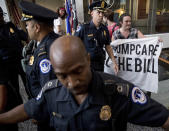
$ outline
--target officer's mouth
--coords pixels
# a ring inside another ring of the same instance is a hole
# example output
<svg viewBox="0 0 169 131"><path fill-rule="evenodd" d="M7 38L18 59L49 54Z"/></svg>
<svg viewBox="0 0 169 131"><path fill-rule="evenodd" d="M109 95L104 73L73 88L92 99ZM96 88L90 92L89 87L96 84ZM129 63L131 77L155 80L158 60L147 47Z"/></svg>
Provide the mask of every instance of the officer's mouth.
<svg viewBox="0 0 169 131"><path fill-rule="evenodd" d="M77 86L73 88L69 88L71 92L76 92L76 94L82 94L87 92L88 90L89 89L85 86Z"/></svg>

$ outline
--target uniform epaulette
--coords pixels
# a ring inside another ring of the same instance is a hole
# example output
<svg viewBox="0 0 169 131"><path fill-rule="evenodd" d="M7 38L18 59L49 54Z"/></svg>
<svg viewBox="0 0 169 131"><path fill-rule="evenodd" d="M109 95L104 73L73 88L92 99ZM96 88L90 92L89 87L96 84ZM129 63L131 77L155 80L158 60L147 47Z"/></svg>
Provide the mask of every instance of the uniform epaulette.
<svg viewBox="0 0 169 131"><path fill-rule="evenodd" d="M116 83L117 88L116 89L118 93L127 97L129 96L129 89L130 87L128 83Z"/></svg>
<svg viewBox="0 0 169 131"><path fill-rule="evenodd" d="M107 79L109 80L104 80L105 89L108 94L115 93L117 92L118 93L127 97L128 97L129 93L129 87L130 87L128 83L124 83L118 82L112 79Z"/></svg>
<svg viewBox="0 0 169 131"><path fill-rule="evenodd" d="M99 73L101 76L103 80L105 86L105 90L106 94L110 94L117 93L121 95L123 95L127 97L129 96L129 93L130 83L129 83L124 80L122 80L122 79L115 76L110 75L105 73Z"/></svg>
<svg viewBox="0 0 169 131"><path fill-rule="evenodd" d="M81 25L85 27L83 28L88 28L90 25L90 23L85 23Z"/></svg>
<svg viewBox="0 0 169 131"><path fill-rule="evenodd" d="M38 57L40 57L42 55L47 54L45 47L46 46L41 46L39 50Z"/></svg>
<svg viewBox="0 0 169 131"><path fill-rule="evenodd" d="M39 100L44 92L45 92L51 89L59 87L58 86L58 80L56 79L54 80L52 80L48 82L45 84L36 98L36 100Z"/></svg>

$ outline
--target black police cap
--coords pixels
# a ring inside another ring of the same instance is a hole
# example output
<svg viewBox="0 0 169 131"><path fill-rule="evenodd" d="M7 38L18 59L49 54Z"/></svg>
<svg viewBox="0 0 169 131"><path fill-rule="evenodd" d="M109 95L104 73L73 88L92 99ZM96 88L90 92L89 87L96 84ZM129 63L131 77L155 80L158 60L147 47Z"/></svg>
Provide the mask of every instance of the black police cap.
<svg viewBox="0 0 169 131"><path fill-rule="evenodd" d="M101 12L105 11L106 6L107 8L107 3L104 1L95 1L97 2L93 2L89 7L90 11L94 10L103 11Z"/></svg>
<svg viewBox="0 0 169 131"><path fill-rule="evenodd" d="M23 13L22 14L22 19L20 20L25 21L27 21L33 19L38 20L43 22L44 21L50 21L54 19L57 19L58 17L57 13L53 11L39 5L26 1L21 1L19 5Z"/></svg>

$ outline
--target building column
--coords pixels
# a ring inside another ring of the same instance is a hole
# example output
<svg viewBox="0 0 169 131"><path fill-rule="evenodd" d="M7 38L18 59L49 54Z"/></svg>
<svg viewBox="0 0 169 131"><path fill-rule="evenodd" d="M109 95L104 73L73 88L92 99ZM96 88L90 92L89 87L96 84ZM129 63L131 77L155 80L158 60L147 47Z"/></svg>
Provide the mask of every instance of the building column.
<svg viewBox="0 0 169 131"><path fill-rule="evenodd" d="M157 0L150 0L150 2L149 6L150 4L148 18L147 29L148 33L152 34L155 33L156 18L156 14L157 4Z"/></svg>
<svg viewBox="0 0 169 131"><path fill-rule="evenodd" d="M87 22L90 21L90 15L88 13L89 9L88 11L88 7L89 5L88 0L76 0L76 4L77 14L78 22L81 23Z"/></svg>

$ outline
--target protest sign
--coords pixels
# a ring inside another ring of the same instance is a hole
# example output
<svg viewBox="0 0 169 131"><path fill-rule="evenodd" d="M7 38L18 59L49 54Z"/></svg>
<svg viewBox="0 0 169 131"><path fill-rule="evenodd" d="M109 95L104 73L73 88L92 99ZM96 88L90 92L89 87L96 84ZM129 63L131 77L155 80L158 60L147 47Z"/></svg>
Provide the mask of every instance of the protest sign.
<svg viewBox="0 0 169 131"><path fill-rule="evenodd" d="M158 43L158 37L151 37L151 38L131 39L119 39L112 42L111 44L113 48L119 68L118 76L126 80L131 82L140 88L146 91L148 91L156 93L158 92L158 59L161 52L162 47L162 43Z"/></svg>

